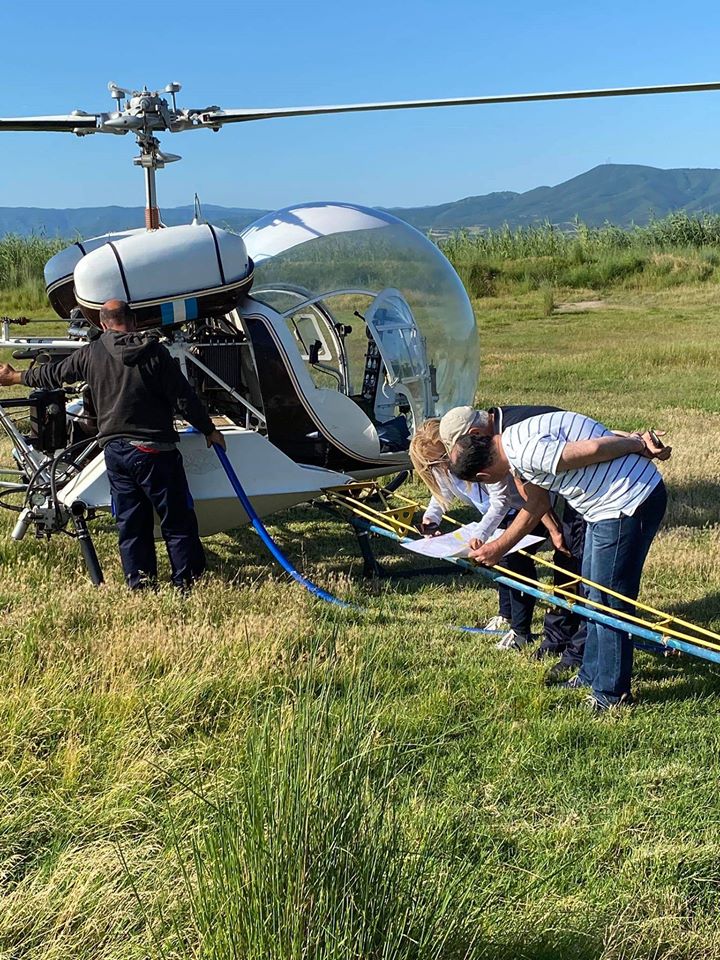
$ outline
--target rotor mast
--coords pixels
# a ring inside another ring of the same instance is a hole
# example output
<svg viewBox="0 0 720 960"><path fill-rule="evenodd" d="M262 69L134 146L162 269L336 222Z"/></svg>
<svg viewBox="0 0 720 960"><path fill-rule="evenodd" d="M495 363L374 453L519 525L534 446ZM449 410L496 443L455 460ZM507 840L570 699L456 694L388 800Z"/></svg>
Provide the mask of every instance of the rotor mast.
<svg viewBox="0 0 720 960"><path fill-rule="evenodd" d="M164 167L165 161L159 149L159 142L156 137L138 134L137 141L141 151L139 156L134 158L133 163L141 167L144 173L146 202L145 209L145 226L147 230L155 230L161 228L160 212L157 201L156 170Z"/></svg>
<svg viewBox="0 0 720 960"><path fill-rule="evenodd" d="M156 172L167 164L181 159L179 155L163 153L154 131L173 129L173 124L177 111L175 95L182 87L177 83L168 84L164 92L172 95L172 113L166 101L156 93L152 93L145 88L141 91L130 92L112 82L108 86L112 98L116 101L117 111L106 120L106 126L116 133L134 132L141 153L132 160L134 164L141 167L144 173L146 202L145 209L145 225L147 230L156 230L162 226L157 197ZM123 107L123 99L128 98Z"/></svg>

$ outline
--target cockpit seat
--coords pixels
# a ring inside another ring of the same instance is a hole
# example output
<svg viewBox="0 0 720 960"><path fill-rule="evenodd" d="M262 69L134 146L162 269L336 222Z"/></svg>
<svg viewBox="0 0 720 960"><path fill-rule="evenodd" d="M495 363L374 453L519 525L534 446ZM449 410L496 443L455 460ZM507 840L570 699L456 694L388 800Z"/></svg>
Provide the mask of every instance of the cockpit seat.
<svg viewBox="0 0 720 960"><path fill-rule="evenodd" d="M355 454L364 458L368 457L375 458L381 453L381 443L376 428L361 408L349 397L335 390L316 387L308 375L303 385L303 392L320 420L325 432Z"/></svg>
<svg viewBox="0 0 720 960"><path fill-rule="evenodd" d="M391 452L403 452L408 450L410 441L410 433L406 419L402 414L398 416L377 425L377 431L380 443L380 449L382 453Z"/></svg>

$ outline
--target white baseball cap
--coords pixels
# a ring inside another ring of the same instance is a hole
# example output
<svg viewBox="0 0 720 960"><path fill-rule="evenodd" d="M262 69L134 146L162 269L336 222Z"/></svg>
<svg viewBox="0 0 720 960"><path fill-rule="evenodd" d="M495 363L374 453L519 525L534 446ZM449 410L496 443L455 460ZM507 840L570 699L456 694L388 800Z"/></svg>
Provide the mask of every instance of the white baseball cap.
<svg viewBox="0 0 720 960"><path fill-rule="evenodd" d="M458 439L468 433L475 424L477 417L477 412L472 406L461 406L450 409L441 419L439 426L439 436L449 454Z"/></svg>

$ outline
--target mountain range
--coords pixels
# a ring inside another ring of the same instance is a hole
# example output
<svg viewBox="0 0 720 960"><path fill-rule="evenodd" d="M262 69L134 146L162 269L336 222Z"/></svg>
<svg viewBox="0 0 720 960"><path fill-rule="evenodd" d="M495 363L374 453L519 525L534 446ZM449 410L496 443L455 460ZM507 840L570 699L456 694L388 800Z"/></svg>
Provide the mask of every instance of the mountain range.
<svg viewBox="0 0 720 960"><path fill-rule="evenodd" d="M646 223L649 219L680 210L692 213L720 213L720 169L664 169L632 164L603 164L555 186L540 186L523 193L505 191L470 197L438 205L409 208L388 208L390 212L424 231L448 232L456 229L527 225L547 221L560 225L567 224L577 217L589 225L599 225L607 221L622 226ZM35 233L72 238L93 236L143 225L144 215L142 207L107 206L72 209L50 209L23 207L0 207L0 235L10 233L25 235ZM203 204L203 215L213 223L239 230L268 211L249 208L234 208ZM168 225L190 222L193 215L193 206L162 208L163 221Z"/></svg>

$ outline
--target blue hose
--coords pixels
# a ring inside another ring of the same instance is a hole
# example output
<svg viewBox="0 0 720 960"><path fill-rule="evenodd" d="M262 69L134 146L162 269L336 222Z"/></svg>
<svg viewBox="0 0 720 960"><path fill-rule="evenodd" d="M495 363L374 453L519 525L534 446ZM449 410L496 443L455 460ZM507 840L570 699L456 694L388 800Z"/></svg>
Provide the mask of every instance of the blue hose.
<svg viewBox="0 0 720 960"><path fill-rule="evenodd" d="M357 610L355 606L327 592L301 574L289 561L280 550L270 535L254 509L241 484L225 450L219 444L212 444L235 493L256 532L273 557L289 575L311 593L325 601L340 607Z"/></svg>

